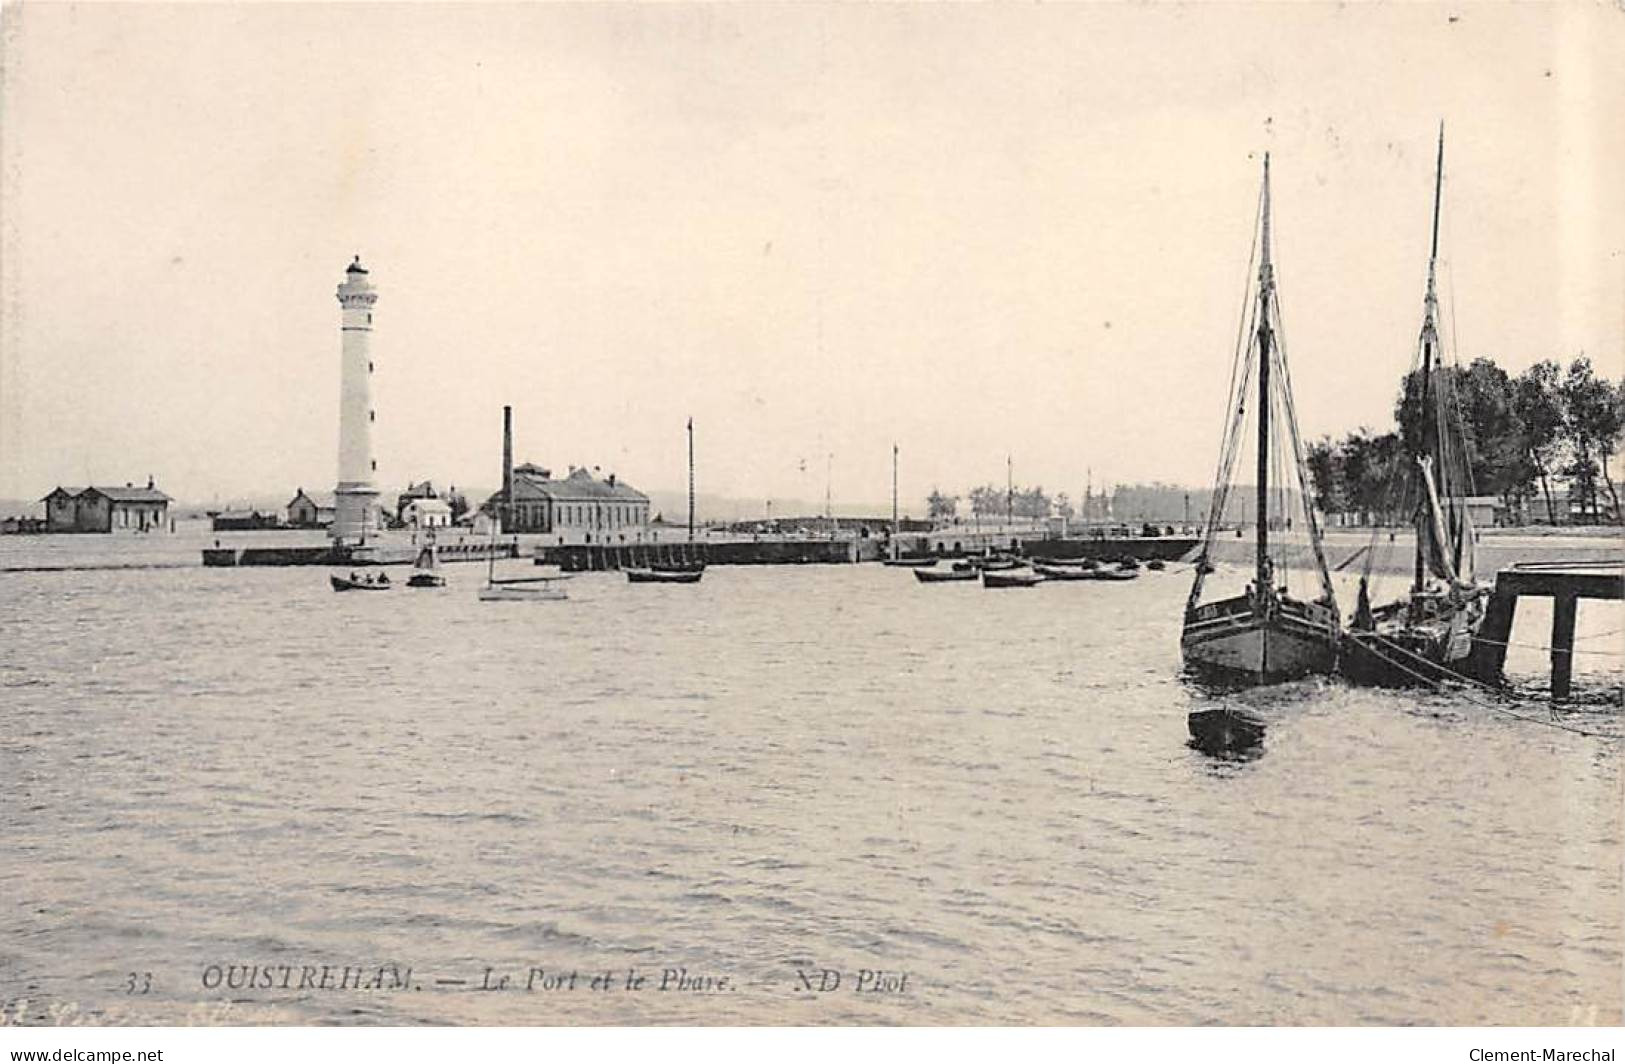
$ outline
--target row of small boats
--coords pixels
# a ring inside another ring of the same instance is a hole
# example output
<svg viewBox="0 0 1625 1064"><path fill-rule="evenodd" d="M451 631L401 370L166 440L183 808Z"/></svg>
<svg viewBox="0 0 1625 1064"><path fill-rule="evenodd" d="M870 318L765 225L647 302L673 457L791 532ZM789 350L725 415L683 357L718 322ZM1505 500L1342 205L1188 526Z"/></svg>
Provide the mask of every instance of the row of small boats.
<svg viewBox="0 0 1625 1064"><path fill-rule="evenodd" d="M354 591L384 591L395 587L386 573L369 574L359 575L353 571L346 576L330 575L330 585L335 592ZM419 589L445 587L445 578L436 572L417 571L413 573L405 582L405 586Z"/></svg>
<svg viewBox="0 0 1625 1064"><path fill-rule="evenodd" d="M484 601L558 601L568 597L561 583L571 574L545 575L498 579L493 562L479 597ZM697 584L704 575L704 563L625 569L629 582L636 584ZM359 574L352 570L348 575L330 574L330 585L335 592L358 591L378 592L388 590L396 586L383 572ZM424 547L404 585L410 588L444 588L447 580L441 573L432 547Z"/></svg>

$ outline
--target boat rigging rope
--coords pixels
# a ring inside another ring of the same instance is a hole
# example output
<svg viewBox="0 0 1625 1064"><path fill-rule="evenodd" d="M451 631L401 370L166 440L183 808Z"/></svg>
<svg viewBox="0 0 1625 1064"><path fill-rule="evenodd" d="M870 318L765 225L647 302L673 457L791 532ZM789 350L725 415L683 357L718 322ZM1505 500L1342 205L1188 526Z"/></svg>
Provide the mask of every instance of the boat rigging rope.
<svg viewBox="0 0 1625 1064"><path fill-rule="evenodd" d="M1278 368L1282 394L1298 481L1298 489L1303 500L1308 537L1320 578L1321 590L1327 601L1335 604L1335 595L1325 557L1321 535L1312 505L1306 458L1296 416L1292 385L1285 349L1285 331L1279 295L1274 305L1278 338L1276 349L1276 364ZM1279 294L1279 282L1275 286Z"/></svg>
<svg viewBox="0 0 1625 1064"><path fill-rule="evenodd" d="M1235 442L1239 432L1239 422L1245 407L1241 393L1250 377L1253 355L1251 337L1256 320L1256 305L1252 303L1253 275L1258 249L1258 233L1263 211L1263 192L1261 187L1256 206L1247 269L1245 274L1241 312L1238 316L1238 334L1232 361L1225 408L1229 422L1221 447L1215 474L1203 555L1207 554L1223 516L1234 457Z"/></svg>
<svg viewBox="0 0 1625 1064"><path fill-rule="evenodd" d="M1617 741L1621 739L1621 735L1578 728L1559 721L1521 714L1499 705L1474 698L1468 689L1455 692L1474 704L1512 718L1589 737ZM1445 690L1444 683L1415 671L1396 661L1391 661L1395 668L1426 685L1436 692ZM1378 635L1374 635L1387 649L1419 661L1430 667L1436 666L1405 648ZM1463 676L1464 683L1477 683Z"/></svg>
<svg viewBox="0 0 1625 1064"><path fill-rule="evenodd" d="M1495 640L1480 636L1474 636L1475 641L1491 645L1549 651L1558 649L1550 644L1535 644ZM1571 648L1568 653L1610 657L1625 657L1625 653L1617 650L1596 650ZM1618 630L1601 635L1613 635L1618 634ZM1599 638L1599 636L1587 636L1581 638L1590 639Z"/></svg>
<svg viewBox="0 0 1625 1064"><path fill-rule="evenodd" d="M1403 436L1402 422L1397 433L1399 450L1390 465L1388 480L1381 497L1383 503L1391 503L1395 496L1396 483L1401 487L1400 508L1398 512L1404 514L1412 512L1411 490L1413 481ZM1420 339L1414 349L1405 380L1409 381L1419 368L1421 363L1422 348ZM1362 578L1372 590L1376 590L1370 580L1376 555L1375 551L1369 554L1362 572ZM1373 524L1370 542L1375 546L1381 529L1381 524ZM1402 383L1401 400L1402 405L1406 394L1406 387ZM1383 559L1386 564L1388 556L1385 552Z"/></svg>
<svg viewBox="0 0 1625 1064"><path fill-rule="evenodd" d="M1228 426L1221 445L1203 543L1199 555L1201 560L1188 600L1193 605L1200 596L1210 557L1228 503L1229 489L1246 410L1244 393L1253 368L1256 347L1251 338L1256 323L1257 305L1253 303L1250 313L1248 308L1252 291L1252 275L1259 243L1257 238L1263 214L1264 197L1261 189L1254 224L1254 238L1250 251L1236 351L1232 361L1227 410L1230 414Z"/></svg>

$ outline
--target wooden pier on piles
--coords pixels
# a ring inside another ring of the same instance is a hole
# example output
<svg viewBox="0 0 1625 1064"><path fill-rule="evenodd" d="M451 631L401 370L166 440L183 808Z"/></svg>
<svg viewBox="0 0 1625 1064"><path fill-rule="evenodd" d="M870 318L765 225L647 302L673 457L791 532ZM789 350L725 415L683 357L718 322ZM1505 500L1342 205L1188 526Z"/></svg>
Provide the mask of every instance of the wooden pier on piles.
<svg viewBox="0 0 1625 1064"><path fill-rule="evenodd" d="M1494 590L1474 644L1475 670L1479 677L1495 682L1501 680L1508 643L1519 597L1528 596L1550 597L1554 602L1550 648L1552 697L1564 701L1570 694L1574 637L1579 599L1620 601L1625 595L1625 561L1591 562L1523 563L1498 571Z"/></svg>

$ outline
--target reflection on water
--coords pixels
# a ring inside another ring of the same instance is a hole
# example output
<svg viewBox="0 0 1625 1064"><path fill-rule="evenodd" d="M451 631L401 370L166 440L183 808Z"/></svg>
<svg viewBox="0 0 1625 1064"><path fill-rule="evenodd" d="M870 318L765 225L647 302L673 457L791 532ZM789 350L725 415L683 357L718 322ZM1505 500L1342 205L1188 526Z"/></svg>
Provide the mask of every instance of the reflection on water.
<svg viewBox="0 0 1625 1064"><path fill-rule="evenodd" d="M1179 681L1178 626L1189 572L1146 573L1136 582L1052 584L1015 596L916 582L908 570L864 567L720 568L695 587L631 586L617 573L575 579L569 602L519 608L476 601L483 568L450 566L447 590L334 596L321 569L62 572L0 575L0 802L7 820L0 858L0 1003L28 999L32 1019L65 1002L102 1018L179 1019L228 1002L235 1022L452 1023L1026 1022L1093 1023L1565 1023L1594 1005L1599 1020L1620 1021L1620 745L1517 722L1449 694L1355 690L1322 679L1224 696L1266 722L1265 755L1219 760L1189 746L1189 713L1223 704ZM207 965L410 967L421 992L206 988ZM567 972L729 977L728 991L481 992L485 973ZM859 971L908 972L906 993L853 991ZM798 972L845 972L839 992L799 990ZM1618 609L1581 611L1582 635L1620 627ZM122 990L129 972L153 972L153 989L134 1006ZM1604 690L1618 678L1589 662L1588 684ZM1617 731L1617 711L1582 710Z"/></svg>

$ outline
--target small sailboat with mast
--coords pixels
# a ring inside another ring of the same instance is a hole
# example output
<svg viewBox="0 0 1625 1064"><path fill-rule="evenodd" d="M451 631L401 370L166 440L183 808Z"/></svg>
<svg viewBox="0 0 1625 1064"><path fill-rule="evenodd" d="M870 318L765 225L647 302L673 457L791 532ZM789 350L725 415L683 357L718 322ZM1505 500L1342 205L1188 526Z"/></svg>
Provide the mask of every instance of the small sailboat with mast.
<svg viewBox="0 0 1625 1064"><path fill-rule="evenodd" d="M1270 162L1266 153L1255 246L1258 265L1255 290L1250 287L1251 321L1239 340L1233 364L1231 390L1211 507L1184 616L1180 647L1187 670L1198 677L1233 684L1262 684L1333 671L1338 647L1339 618L1317 523L1308 501L1308 478L1294 409L1271 254ZM1212 563L1238 456L1243 449L1250 383L1256 377L1253 418L1256 424L1255 545L1252 579L1243 593L1204 603L1205 583L1218 572ZM1290 584L1308 568L1312 598L1294 592ZM1302 536L1291 536L1294 515L1301 519ZM1294 483L1288 483L1284 468L1289 462L1295 469ZM1194 733L1200 723L1194 713L1190 722ZM1284 423L1285 440L1275 439Z"/></svg>
<svg viewBox="0 0 1625 1064"><path fill-rule="evenodd" d="M686 561L677 563L667 562L625 569L628 581L637 584L698 584L704 575L705 565L696 555L695 530L694 428L692 416L687 421L688 488Z"/></svg>
<svg viewBox="0 0 1625 1064"><path fill-rule="evenodd" d="M937 559L932 556L905 558L901 556L901 529L899 513L898 476L899 446L894 441L893 450L892 477L892 515L889 539L887 545L887 556L882 563L887 566L921 569L934 567ZM931 578L927 577L922 581L929 582Z"/></svg>
<svg viewBox="0 0 1625 1064"><path fill-rule="evenodd" d="M495 512L485 515L489 521L488 566L486 583L477 593L481 602L558 601L568 599L562 580L568 579L568 575L545 575L498 578L496 571L497 539L499 525L504 532L513 525L514 506L511 452L508 446L507 424L508 408L505 408L504 486Z"/></svg>
<svg viewBox="0 0 1625 1064"><path fill-rule="evenodd" d="M1464 497L1471 494L1472 474L1460 404L1441 340L1436 280L1442 195L1443 127L1441 122L1436 165L1432 234L1421 327L1409 377L1419 398L1413 423L1403 426L1406 468L1393 479L1412 503L1415 540L1411 587L1403 598L1372 608L1371 576L1378 552L1375 527L1366 552L1356 608L1344 642L1342 673L1354 682L1388 686L1428 683L1469 673L1474 639L1483 620L1489 588L1475 580L1475 532Z"/></svg>

